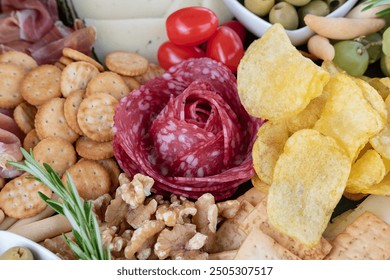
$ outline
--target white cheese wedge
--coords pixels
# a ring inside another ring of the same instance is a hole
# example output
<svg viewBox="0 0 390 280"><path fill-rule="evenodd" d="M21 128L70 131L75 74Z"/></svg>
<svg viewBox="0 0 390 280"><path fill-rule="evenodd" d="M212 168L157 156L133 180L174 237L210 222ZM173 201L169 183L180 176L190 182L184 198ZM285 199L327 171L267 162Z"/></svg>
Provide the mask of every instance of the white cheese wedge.
<svg viewBox="0 0 390 280"><path fill-rule="evenodd" d="M164 13L176 0L80 0L70 0L73 2L73 6L79 18L84 19L84 18L105 19L119 19L142 18L157 18L162 17Z"/></svg>
<svg viewBox="0 0 390 280"><path fill-rule="evenodd" d="M390 197L386 196L370 195L357 207L353 210L334 218L332 222L328 226L323 235L327 239L331 240L344 230L344 229L354 221L362 214L366 211L369 211L389 224L390 224Z"/></svg>
<svg viewBox="0 0 390 280"><path fill-rule="evenodd" d="M85 22L87 26L95 26L97 33L97 38L94 47L95 53L101 62L104 63L104 59L107 53L114 51L124 50L138 53L143 56L151 62L157 63L157 51L159 47L164 41L168 40L165 29L165 19L161 18L137 19L113 20L99 20L86 18Z"/></svg>

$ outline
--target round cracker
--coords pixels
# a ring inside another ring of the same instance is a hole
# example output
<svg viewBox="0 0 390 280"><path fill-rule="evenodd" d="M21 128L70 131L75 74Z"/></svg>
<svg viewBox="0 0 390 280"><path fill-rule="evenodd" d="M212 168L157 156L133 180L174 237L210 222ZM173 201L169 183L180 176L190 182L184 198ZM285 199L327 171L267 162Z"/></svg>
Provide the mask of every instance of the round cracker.
<svg viewBox="0 0 390 280"><path fill-rule="evenodd" d="M108 71L100 73L93 78L88 84L86 91L86 96L90 95L94 93L104 92L109 94L119 100L125 96L127 96L130 91L129 87L127 85L120 75L114 72Z"/></svg>
<svg viewBox="0 0 390 280"><path fill-rule="evenodd" d="M34 127L34 122L37 109L35 106L31 105L26 102L23 102L20 104L14 109L13 116L16 123L20 129L22 131L26 134L31 131Z"/></svg>
<svg viewBox="0 0 390 280"><path fill-rule="evenodd" d="M72 63L71 63L65 67L62 71L60 82L61 90L63 96L66 97L72 92L76 90L85 90L89 81L100 72L95 66L90 63L82 61L77 61Z"/></svg>
<svg viewBox="0 0 390 280"><path fill-rule="evenodd" d="M100 164L96 161L84 159L84 160L79 161L67 170L72 178L79 193L80 197L87 200L93 200L106 193L109 193L110 189L110 177L107 170ZM67 180L66 174L61 178L65 184Z"/></svg>
<svg viewBox="0 0 390 280"><path fill-rule="evenodd" d="M115 109L119 101L112 96L106 93L99 93L88 96L81 102L77 115L77 120L80 127L84 134L92 140L101 142L110 141L113 139L114 133L113 129L114 123L114 119Z"/></svg>
<svg viewBox="0 0 390 280"><path fill-rule="evenodd" d="M47 65L41 65L35 68L28 73L26 75L23 79L20 87L20 91L24 99L29 103L33 105L38 106L56 97L60 97L61 95L60 85L61 71L59 68L53 65Z"/></svg>
<svg viewBox="0 0 390 280"><path fill-rule="evenodd" d="M23 141L23 148L28 151L31 149L32 149L40 142L40 138L39 138L37 133L35 129L33 129L29 132L28 132Z"/></svg>
<svg viewBox="0 0 390 280"><path fill-rule="evenodd" d="M70 167L75 163L77 159L75 150L72 144L65 140L61 138L57 137L50 137L42 140L33 148L33 151L36 161L40 164L46 163L50 165L55 172L60 176L62 176L66 170Z"/></svg>
<svg viewBox="0 0 390 280"><path fill-rule="evenodd" d="M76 90L71 93L66 99L64 105L64 115L66 120L68 124L74 131L80 135L84 135L78 124L77 119L77 113L80 105L85 96L85 91L83 90Z"/></svg>
<svg viewBox="0 0 390 280"><path fill-rule="evenodd" d="M23 98L20 92L20 85L25 73L24 69L20 66L14 64L0 63L0 107L5 108L10 108L8 109L14 108L18 105L23 102Z"/></svg>
<svg viewBox="0 0 390 280"><path fill-rule="evenodd" d="M0 196L0 206L3 210L7 216L18 219L22 219L34 216L38 214L43 211L47 207L46 203L42 200L38 193L39 192L44 193L49 199L52 195L52 192L49 187L38 181L30 177L32 176L27 174L18 177L14 179L9 182L1 189Z"/></svg>
<svg viewBox="0 0 390 280"><path fill-rule="evenodd" d="M26 73L31 70L38 66L38 65L34 58L33 58L29 55L23 52L11 50L0 55L0 63L9 63L17 65L23 68Z"/></svg>
<svg viewBox="0 0 390 280"><path fill-rule="evenodd" d="M110 176L111 182L110 193L114 193L115 191L119 186L119 176L121 172L121 171L117 162L114 158L109 158L107 159L103 159L98 161L108 172Z"/></svg>
<svg viewBox="0 0 390 280"><path fill-rule="evenodd" d="M133 77L121 75L122 78L128 87L130 91L131 91L140 87L142 85Z"/></svg>
<svg viewBox="0 0 390 280"><path fill-rule="evenodd" d="M83 157L84 158L94 160L98 160L105 159L113 157L114 154L113 149L113 145L112 141L102 142L98 142L91 139L85 136L82 136L76 141L75 148L79 156Z"/></svg>
<svg viewBox="0 0 390 280"><path fill-rule="evenodd" d="M70 58L65 56L61 56L59 60L57 61L59 62L66 66L73 62L74 62L76 61Z"/></svg>
<svg viewBox="0 0 390 280"><path fill-rule="evenodd" d="M142 56L136 53L128 51L115 51L107 54L105 58L105 63L108 69L119 74L129 76L135 76L140 75L144 73L148 70L148 60Z"/></svg>
<svg viewBox="0 0 390 280"><path fill-rule="evenodd" d="M93 64L100 72L104 71L104 67L101 64L91 57L81 52L74 49L65 47L62 52L64 56L74 60L75 61L84 61Z"/></svg>
<svg viewBox="0 0 390 280"><path fill-rule="evenodd" d="M153 63L149 63L148 68L146 72L140 75L134 77L140 84L144 84L148 81L155 78L160 77L165 73L165 69L158 65Z"/></svg>
<svg viewBox="0 0 390 280"><path fill-rule="evenodd" d="M79 136L68 124L65 118L64 113L64 108L65 98L55 98L39 106L35 119L35 128L40 139L43 139L49 137L58 137L62 138L71 143L77 140Z"/></svg>

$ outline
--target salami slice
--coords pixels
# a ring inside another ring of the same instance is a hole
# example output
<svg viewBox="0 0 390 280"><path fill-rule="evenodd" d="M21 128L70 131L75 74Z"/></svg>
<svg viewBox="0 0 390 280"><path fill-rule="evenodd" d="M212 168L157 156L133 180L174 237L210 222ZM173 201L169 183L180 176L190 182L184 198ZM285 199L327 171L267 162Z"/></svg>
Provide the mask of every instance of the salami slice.
<svg viewBox="0 0 390 280"><path fill-rule="evenodd" d="M227 67L209 58L196 58L187 60L169 69L162 77L151 80L122 99L116 110L115 119L114 153L122 169L131 176L141 172L155 179L153 191L157 193L168 194L172 193L191 198L197 198L206 192L212 193L218 201L227 198L235 193L239 185L249 180L253 175L251 152L256 133L263 121L249 116L241 104L238 97L235 77Z"/></svg>

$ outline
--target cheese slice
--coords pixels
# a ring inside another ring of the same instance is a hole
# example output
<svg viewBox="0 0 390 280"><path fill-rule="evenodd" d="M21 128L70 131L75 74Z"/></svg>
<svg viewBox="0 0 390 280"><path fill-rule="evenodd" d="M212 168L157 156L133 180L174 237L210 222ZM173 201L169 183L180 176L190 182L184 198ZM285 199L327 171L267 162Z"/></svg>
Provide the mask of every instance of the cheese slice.
<svg viewBox="0 0 390 280"><path fill-rule="evenodd" d="M106 0L67 0L72 2L78 17L82 19L86 18L103 19L119 19L142 18L157 18L162 17L164 13L176 0Z"/></svg>
<svg viewBox="0 0 390 280"><path fill-rule="evenodd" d="M168 40L165 29L165 19L161 18L137 19L111 20L99 20L86 18L84 23L88 26L92 26L96 27L97 37L94 47L94 52L102 63L104 63L104 59L108 52L122 50L136 52L143 56L151 62L157 63L157 51L159 47L164 41Z"/></svg>

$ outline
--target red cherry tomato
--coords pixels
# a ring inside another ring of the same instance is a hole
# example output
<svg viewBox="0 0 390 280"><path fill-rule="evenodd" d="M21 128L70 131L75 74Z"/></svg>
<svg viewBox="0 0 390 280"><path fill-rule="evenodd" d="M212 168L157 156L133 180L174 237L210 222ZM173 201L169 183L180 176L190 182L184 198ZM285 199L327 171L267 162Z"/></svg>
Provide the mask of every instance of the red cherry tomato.
<svg viewBox="0 0 390 280"><path fill-rule="evenodd" d="M169 41L162 43L159 48L157 53L159 65L165 69L166 69L186 59L191 58L195 58L204 57L205 53L198 47L194 47L180 46L176 45Z"/></svg>
<svg viewBox="0 0 390 280"><path fill-rule="evenodd" d="M214 12L209 9L202 7L187 7L178 10L169 15L166 21L166 29L169 40L176 45L195 46L207 41L213 34L216 30L218 26L218 18Z"/></svg>
<svg viewBox="0 0 390 280"><path fill-rule="evenodd" d="M246 31L245 27L238 21L236 20L232 20L227 22L226 22L221 25L223 26L227 26L234 30L239 36L241 40L243 43L244 44L246 36Z"/></svg>
<svg viewBox="0 0 390 280"><path fill-rule="evenodd" d="M209 40L207 46L206 52L206 56L223 63L234 73L236 73L238 65L240 61L244 54L244 49L243 44L240 38L234 30L229 27L225 26L220 26L214 34Z"/></svg>

